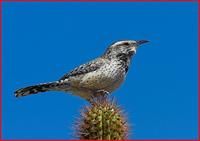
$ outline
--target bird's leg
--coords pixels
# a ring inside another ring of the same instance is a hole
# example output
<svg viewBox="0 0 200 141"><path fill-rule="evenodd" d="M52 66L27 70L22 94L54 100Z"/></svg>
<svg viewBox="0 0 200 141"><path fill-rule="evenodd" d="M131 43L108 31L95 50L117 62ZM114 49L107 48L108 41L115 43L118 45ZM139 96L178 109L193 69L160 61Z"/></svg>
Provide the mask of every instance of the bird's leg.
<svg viewBox="0 0 200 141"><path fill-rule="evenodd" d="M108 96L109 92L105 90L98 90L96 91L95 91L93 95L91 95L89 99L86 99L92 104L94 104L96 100L103 100Z"/></svg>
<svg viewBox="0 0 200 141"><path fill-rule="evenodd" d="M104 90L97 90L94 95L95 97L102 96L106 96L110 93L108 91Z"/></svg>
<svg viewBox="0 0 200 141"><path fill-rule="evenodd" d="M95 92L93 96L94 97L108 97L106 96L110 93L108 91L104 90L99 90L95 91Z"/></svg>

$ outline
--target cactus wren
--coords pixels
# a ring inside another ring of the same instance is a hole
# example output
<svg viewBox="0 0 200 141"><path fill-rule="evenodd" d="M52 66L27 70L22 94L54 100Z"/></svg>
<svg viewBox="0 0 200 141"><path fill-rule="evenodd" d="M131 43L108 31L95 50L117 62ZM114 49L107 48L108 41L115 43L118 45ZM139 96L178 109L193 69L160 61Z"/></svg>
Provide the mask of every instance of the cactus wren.
<svg viewBox="0 0 200 141"><path fill-rule="evenodd" d="M23 88L15 91L15 96L18 97L24 96L32 94L36 94L40 92L53 91L60 91L69 92L73 94L81 97L87 100L97 96L102 93L106 94L111 92L118 88L125 78L126 74L128 70L131 59L136 53L137 47L142 44L148 42L147 40L141 40L137 41L129 40L125 40L121 41L118 41L109 46L103 55L85 64L81 65L73 70L66 74L57 81L45 83L40 84Z"/></svg>

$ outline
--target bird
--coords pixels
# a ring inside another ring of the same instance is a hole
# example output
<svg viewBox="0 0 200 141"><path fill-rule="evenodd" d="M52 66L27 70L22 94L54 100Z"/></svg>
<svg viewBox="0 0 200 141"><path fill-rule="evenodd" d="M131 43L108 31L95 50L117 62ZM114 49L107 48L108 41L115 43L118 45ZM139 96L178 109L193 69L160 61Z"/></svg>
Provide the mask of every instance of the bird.
<svg viewBox="0 0 200 141"><path fill-rule="evenodd" d="M14 92L15 97L21 97L33 94L36 94L49 91L60 91L70 93L73 95L81 97L89 101L93 98L103 95L107 95L111 93L115 90L122 84L126 77L132 59L135 55L138 47L143 44L149 42L148 40L119 40L109 45L105 52L101 55L95 59L88 62L77 67L71 71L70 71L56 81L46 83L42 83L35 85L19 89Z"/></svg>

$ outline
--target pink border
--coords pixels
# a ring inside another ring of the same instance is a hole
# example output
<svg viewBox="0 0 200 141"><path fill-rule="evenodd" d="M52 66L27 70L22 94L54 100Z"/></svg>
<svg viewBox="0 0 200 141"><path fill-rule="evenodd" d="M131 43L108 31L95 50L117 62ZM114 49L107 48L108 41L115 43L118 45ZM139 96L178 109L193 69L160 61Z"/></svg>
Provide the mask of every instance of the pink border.
<svg viewBox="0 0 200 141"><path fill-rule="evenodd" d="M198 4L198 47L200 47L200 41L199 43L200 37L199 35L200 31L199 25L200 21L200 17L199 19L200 11L200 0L0 0L0 37L0 79L0 106L1 110L0 115L0 126L1 124L0 131L0 141L7 141L9 140L2 140L2 2L197 2ZM198 131L198 139L196 140L169 140L172 141L200 141L200 131ZM200 102L198 105L198 119L200 116ZM198 87L198 101L200 101L200 96L199 94L200 90ZM46 141L48 140L27 140L27 141ZM198 58L198 73L200 64L199 66L200 55ZM153 141L155 140L133 140L136 141ZM197 121L199 121L198 125L198 129L200 129L200 120ZM65 141L63 140L49 140L50 141ZM10 140L9 141L22 141L23 140ZM200 80L200 75L198 75L198 80ZM198 51L198 54L200 54L200 48ZM161 140L164 141L170 141L168 140ZM200 84L197 85L200 87ZM72 140L67 140L70 141L74 141ZM23 141L26 141L24 139ZM157 140L154 141L158 141L159 140Z"/></svg>

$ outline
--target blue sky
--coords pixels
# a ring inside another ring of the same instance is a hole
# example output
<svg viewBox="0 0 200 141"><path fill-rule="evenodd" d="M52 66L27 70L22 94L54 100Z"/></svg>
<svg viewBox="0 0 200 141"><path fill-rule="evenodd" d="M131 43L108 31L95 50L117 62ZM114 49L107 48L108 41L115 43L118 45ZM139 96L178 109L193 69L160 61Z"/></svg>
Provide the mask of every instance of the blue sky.
<svg viewBox="0 0 200 141"><path fill-rule="evenodd" d="M44 2L4 2L3 5L3 139L74 139L72 135L73 131L72 126L81 108L89 103L80 98L59 92L49 92L41 94L29 96L18 99L14 97L13 92L17 89L34 84L56 80L75 67L101 55L112 42L123 39L147 39L152 41L138 49L137 53L132 62L126 80L120 88L113 93L121 107L125 110L132 128L129 139L197 139L197 125L198 121L197 114L198 99L197 90L197 33L197 2L161 2L93 3L82 3L78 2L74 3L64 2L52 3Z"/></svg>

